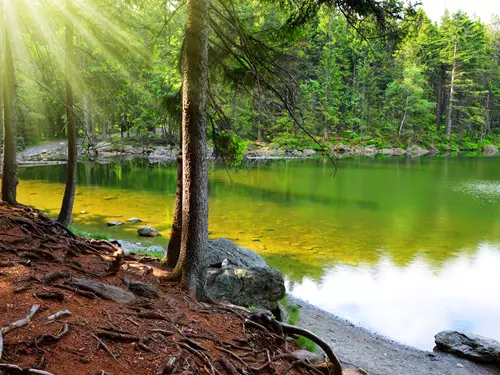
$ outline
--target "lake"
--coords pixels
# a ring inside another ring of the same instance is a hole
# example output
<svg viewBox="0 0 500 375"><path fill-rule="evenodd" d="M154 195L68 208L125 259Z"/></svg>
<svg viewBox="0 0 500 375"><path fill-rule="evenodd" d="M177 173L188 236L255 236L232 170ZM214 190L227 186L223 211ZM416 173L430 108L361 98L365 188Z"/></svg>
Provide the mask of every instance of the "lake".
<svg viewBox="0 0 500 375"><path fill-rule="evenodd" d="M339 316L401 342L424 349L433 349L433 335L444 329L471 331L500 341L500 159L483 157L427 157L414 159L393 157L382 159L341 159L336 177L330 162L322 159L277 161L251 164L237 172L228 173L223 167L211 166L209 174L210 223L208 232L211 238L226 237L261 254L269 264L283 272L289 292ZM87 162L79 164L73 226L92 232L103 232L111 237L167 246L174 206L176 175L175 165L152 165L140 159L99 164ZM53 216L57 215L64 190L65 166L23 167L19 173L18 201L35 206ZM163 237L147 240L137 237L136 228L145 224L158 228ZM130 217L140 217L144 223L107 228L106 221L124 221Z"/></svg>

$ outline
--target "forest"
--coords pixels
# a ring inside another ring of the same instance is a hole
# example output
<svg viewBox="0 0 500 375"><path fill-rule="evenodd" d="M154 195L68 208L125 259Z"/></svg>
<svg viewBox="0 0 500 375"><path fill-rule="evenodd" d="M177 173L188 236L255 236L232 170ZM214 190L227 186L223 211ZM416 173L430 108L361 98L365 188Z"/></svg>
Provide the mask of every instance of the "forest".
<svg viewBox="0 0 500 375"><path fill-rule="evenodd" d="M499 142L500 118L500 18L494 16L489 20L476 19L460 11L453 14L446 12L438 23L432 22L422 9L404 13L404 17L395 17L382 31L375 15L358 19L339 8L323 8L299 27L287 27L288 15L277 3L266 1L221 1L212 3L209 18L209 58L208 137L210 143L231 142L245 148L250 142L269 143L273 146L291 149L320 148L334 142L404 148L413 144L445 150L471 150ZM181 63L186 14L185 1L122 1L100 0L73 3L70 12L51 0L13 2L7 18L13 35L18 133L27 145L66 136L64 32L68 11L74 28L71 84L74 88L75 112L78 134L88 144L113 134L165 137L169 143L178 143L180 117Z"/></svg>

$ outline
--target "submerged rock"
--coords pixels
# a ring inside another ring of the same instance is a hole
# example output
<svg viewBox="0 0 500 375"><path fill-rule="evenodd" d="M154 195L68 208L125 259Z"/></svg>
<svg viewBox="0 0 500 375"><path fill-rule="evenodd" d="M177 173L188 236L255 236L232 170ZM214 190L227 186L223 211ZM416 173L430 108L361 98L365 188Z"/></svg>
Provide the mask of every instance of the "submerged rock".
<svg viewBox="0 0 500 375"><path fill-rule="evenodd" d="M110 227L118 226L123 225L123 222L107 222L107 225Z"/></svg>
<svg viewBox="0 0 500 375"><path fill-rule="evenodd" d="M130 292L119 287L92 280L81 278L74 278L70 280L72 284L81 289L92 292L99 297L103 299L112 300L118 303L125 304L135 301L136 297Z"/></svg>
<svg viewBox="0 0 500 375"><path fill-rule="evenodd" d="M147 237L155 237L159 235L159 232L155 229L149 226L146 226L139 228L138 231L137 231L140 236Z"/></svg>
<svg viewBox="0 0 500 375"><path fill-rule="evenodd" d="M142 222L142 220L138 218L134 217L130 218L125 221L132 223L135 223Z"/></svg>
<svg viewBox="0 0 500 375"><path fill-rule="evenodd" d="M251 306L262 307L271 310L277 309L278 301L284 296L286 291L282 274L276 269L269 267L253 267L245 268L228 266L220 269L209 269L205 286L205 293L210 298L218 300L226 300L234 304L246 307Z"/></svg>
<svg viewBox="0 0 500 375"><path fill-rule="evenodd" d="M500 363L500 343L495 340L471 333L464 333L450 330L439 332L435 337L435 341L438 348L444 351L450 352L462 357L468 358L476 361L487 362L496 362Z"/></svg>

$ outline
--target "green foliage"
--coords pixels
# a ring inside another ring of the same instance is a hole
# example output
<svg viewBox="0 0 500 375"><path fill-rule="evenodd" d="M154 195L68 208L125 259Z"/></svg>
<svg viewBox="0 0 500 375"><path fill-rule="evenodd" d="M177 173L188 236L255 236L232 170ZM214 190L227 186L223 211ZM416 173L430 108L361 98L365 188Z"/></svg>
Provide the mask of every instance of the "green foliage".
<svg viewBox="0 0 500 375"><path fill-rule="evenodd" d="M240 166L243 159L244 154L248 147L250 143L248 140L244 140L226 131L219 131L211 135L214 142L214 153L216 157L224 161L225 164L231 167L236 168Z"/></svg>
<svg viewBox="0 0 500 375"><path fill-rule="evenodd" d="M403 12L402 1L379 2L373 6L386 9L379 14L391 16L384 25L406 31L388 42L380 37L367 41L349 25L346 14L363 27L365 35L374 35L380 31L381 19L369 16L371 1L350 4L355 13L338 11L333 1L310 2L298 1L295 9L272 2L235 2L230 17L217 1L211 16L210 91L207 116L216 132L212 136L216 154L231 167L238 167L249 141L271 142L271 147L297 150L322 149L299 128L304 129L327 149L330 143L345 142L352 145L403 146L408 144L435 145L441 149L479 149L483 141L500 133L500 20L494 17L489 25L462 12L446 13L439 24L431 22L423 11ZM94 0L91 8L86 0L74 5L76 25L74 70L80 73L72 79L79 137L134 138L142 144L178 144L181 105L181 61L185 12L185 7L174 8L159 2ZM18 134L30 145L46 139L64 138L67 111L64 105L64 64L60 64L65 20L64 12L53 4L41 1L20 5L19 40L24 57L19 59L17 103L19 118ZM103 14L114 14L113 19L104 22L90 9L95 7ZM52 30L48 31L36 19L42 19ZM292 24L300 24L301 28L286 29ZM358 10L364 18L354 16ZM449 94L453 85L454 97Z"/></svg>
<svg viewBox="0 0 500 375"><path fill-rule="evenodd" d="M248 310L251 312L256 310L256 307L254 305L250 305L249 307L248 305Z"/></svg>
<svg viewBox="0 0 500 375"><path fill-rule="evenodd" d="M109 240L109 238L106 234L102 233L91 233L81 230L78 229L74 227L71 226L67 228L76 235L81 236L86 238L104 240Z"/></svg>
<svg viewBox="0 0 500 375"><path fill-rule="evenodd" d="M319 352L319 348L314 342L307 338L302 336L299 336L294 342L296 343L299 348L304 349L310 352Z"/></svg>

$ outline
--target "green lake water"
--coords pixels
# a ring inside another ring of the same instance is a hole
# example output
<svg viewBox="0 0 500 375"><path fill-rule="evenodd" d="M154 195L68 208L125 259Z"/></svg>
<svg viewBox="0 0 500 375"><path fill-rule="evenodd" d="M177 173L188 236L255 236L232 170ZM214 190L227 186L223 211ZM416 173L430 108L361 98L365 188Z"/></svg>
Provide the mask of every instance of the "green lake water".
<svg viewBox="0 0 500 375"><path fill-rule="evenodd" d="M446 329L470 331L500 340L500 159L481 157L426 158L412 159L403 157L382 159L340 159L338 175L332 179L332 164L322 159L279 161L253 164L229 176L223 167L211 167L209 179L210 220L210 238L227 237L260 253L268 263L284 273L289 292L333 313L404 343L426 349L432 349L434 333ZM127 160L106 164L80 163L78 173L78 183L73 226L92 232L103 232L112 237L166 246L173 212L176 173L175 166L150 166L147 160ZM64 189L65 166L21 168L18 201L35 206L54 216L58 213ZM157 228L163 236L153 240L140 239L136 233L138 227L146 224ZM140 217L144 223L107 228L106 221L124 221L130 217Z"/></svg>

